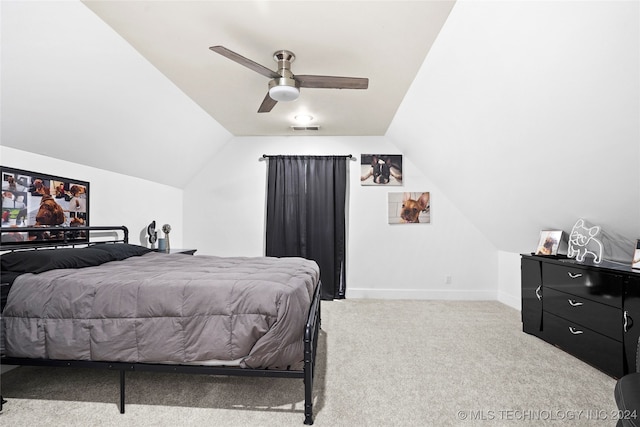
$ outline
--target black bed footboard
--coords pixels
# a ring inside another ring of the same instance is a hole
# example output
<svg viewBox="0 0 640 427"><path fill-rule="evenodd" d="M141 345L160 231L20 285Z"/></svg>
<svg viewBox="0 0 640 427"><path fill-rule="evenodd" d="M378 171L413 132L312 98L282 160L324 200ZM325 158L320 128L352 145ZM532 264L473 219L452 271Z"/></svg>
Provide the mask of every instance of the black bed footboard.
<svg viewBox="0 0 640 427"><path fill-rule="evenodd" d="M130 371L143 371L170 372L213 375L265 377L295 378L303 379L305 391L304 424L310 425L314 423L313 414L313 393L314 373L319 332L321 324L320 290L322 285L318 283L315 290L304 329L304 370L255 369L248 368L192 365L177 365L142 363L110 362L69 360L34 359L22 358L2 357L1 362L6 365L33 366L73 367L110 370L119 371L120 385L120 398L119 405L120 413L125 413L125 372ZM2 409L2 403L5 403L0 395L0 412Z"/></svg>

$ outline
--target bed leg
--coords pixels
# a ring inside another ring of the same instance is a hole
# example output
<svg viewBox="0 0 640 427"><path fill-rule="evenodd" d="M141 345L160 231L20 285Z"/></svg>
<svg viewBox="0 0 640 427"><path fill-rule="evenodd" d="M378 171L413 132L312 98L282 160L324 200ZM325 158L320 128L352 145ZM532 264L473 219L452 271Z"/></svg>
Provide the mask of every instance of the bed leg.
<svg viewBox="0 0 640 427"><path fill-rule="evenodd" d="M312 388L313 380L309 381L307 377L309 376L306 372L304 377L306 377L304 382L305 386L305 407L304 411L305 415L304 425L313 425L314 422L313 417L313 407L312 392Z"/></svg>
<svg viewBox="0 0 640 427"><path fill-rule="evenodd" d="M312 343L307 342L305 345L304 376L305 400L305 405L304 410L305 416L304 425L311 425L314 423L313 416L313 391L315 351L311 346Z"/></svg>
<svg viewBox="0 0 640 427"><path fill-rule="evenodd" d="M123 414L125 413L125 372L124 370L120 370L120 413Z"/></svg>

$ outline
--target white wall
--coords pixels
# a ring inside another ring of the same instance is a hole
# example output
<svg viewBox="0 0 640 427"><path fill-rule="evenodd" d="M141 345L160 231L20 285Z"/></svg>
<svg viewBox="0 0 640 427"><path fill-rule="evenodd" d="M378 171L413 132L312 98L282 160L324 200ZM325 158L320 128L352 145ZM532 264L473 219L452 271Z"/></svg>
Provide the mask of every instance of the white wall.
<svg viewBox="0 0 640 427"><path fill-rule="evenodd" d="M7 147L0 146L0 163L4 166L89 181L90 187L90 225L125 225L129 230L129 242L148 246L148 242L143 239L147 226L152 220L156 220L159 228L165 223L173 225L170 237L172 247L183 247L183 190L149 181L78 164L43 156Z"/></svg>
<svg viewBox="0 0 640 427"><path fill-rule="evenodd" d="M458 0L396 115L386 135L450 198L452 202L500 251L500 293L508 300L519 299L519 276L513 273L519 263L518 253L534 251L540 230L549 228L569 231L577 219L582 217L629 241L640 237L640 5L638 1L472 1Z"/></svg>
<svg viewBox="0 0 640 427"><path fill-rule="evenodd" d="M198 248L199 254L264 256L266 172L267 163L258 159L264 154L352 154L359 160L349 162L347 285L347 297L400 298L496 299L498 259L496 249L456 208L435 184L424 176L410 156L404 156L404 187L363 187L360 183L360 153L402 153L386 137L298 137L276 138L245 137L232 139L210 162L185 189L185 245ZM391 191L430 191L432 200L431 211L432 224L389 225L387 215L387 193ZM448 275L451 283L445 284Z"/></svg>
<svg viewBox="0 0 640 427"><path fill-rule="evenodd" d="M498 253L498 281L497 300L503 303L519 310L521 309L521 285L520 254L500 251Z"/></svg>
<svg viewBox="0 0 640 427"><path fill-rule="evenodd" d="M640 2L541 1L461 1L456 4L403 102L387 134L403 151L421 158L419 166L483 232L501 250L512 252L528 251L535 245L539 230L549 227L569 230L580 216L613 232L633 238L640 237L640 201L638 197L640 141Z"/></svg>

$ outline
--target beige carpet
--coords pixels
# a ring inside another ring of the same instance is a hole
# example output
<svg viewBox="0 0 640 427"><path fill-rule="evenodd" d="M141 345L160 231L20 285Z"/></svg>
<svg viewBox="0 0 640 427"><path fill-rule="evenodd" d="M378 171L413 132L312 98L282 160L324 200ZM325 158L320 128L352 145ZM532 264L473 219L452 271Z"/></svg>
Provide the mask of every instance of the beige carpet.
<svg viewBox="0 0 640 427"><path fill-rule="evenodd" d="M505 426L528 425L615 426L614 379L534 337L521 332L520 312L497 302L344 300L322 303L322 326L314 395L315 426ZM127 374L127 405L125 415L118 412L118 373L82 369L21 367L2 375L2 394L8 401L0 417L0 425L8 426L303 426L303 380L261 378L218 377L203 375L134 372Z"/></svg>

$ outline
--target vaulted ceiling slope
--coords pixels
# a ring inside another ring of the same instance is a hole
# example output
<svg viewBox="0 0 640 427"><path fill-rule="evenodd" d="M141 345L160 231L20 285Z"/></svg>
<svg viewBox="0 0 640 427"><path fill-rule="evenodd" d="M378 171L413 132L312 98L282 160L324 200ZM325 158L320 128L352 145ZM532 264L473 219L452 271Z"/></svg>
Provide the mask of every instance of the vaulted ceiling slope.
<svg viewBox="0 0 640 427"><path fill-rule="evenodd" d="M162 74L133 48L79 1L4 1L0 2L2 47L1 52L2 113L1 118L1 145L166 184L182 189L196 172L203 168L218 149L232 138L231 134Z"/></svg>
<svg viewBox="0 0 640 427"><path fill-rule="evenodd" d="M553 2L512 1L508 2L458 2L409 91L387 134L499 249L514 252L535 250L539 229L570 230L578 218L582 217L600 226L612 238L607 242L640 239L640 10L638 2L557 1ZM634 242L628 242L624 248L629 259Z"/></svg>

